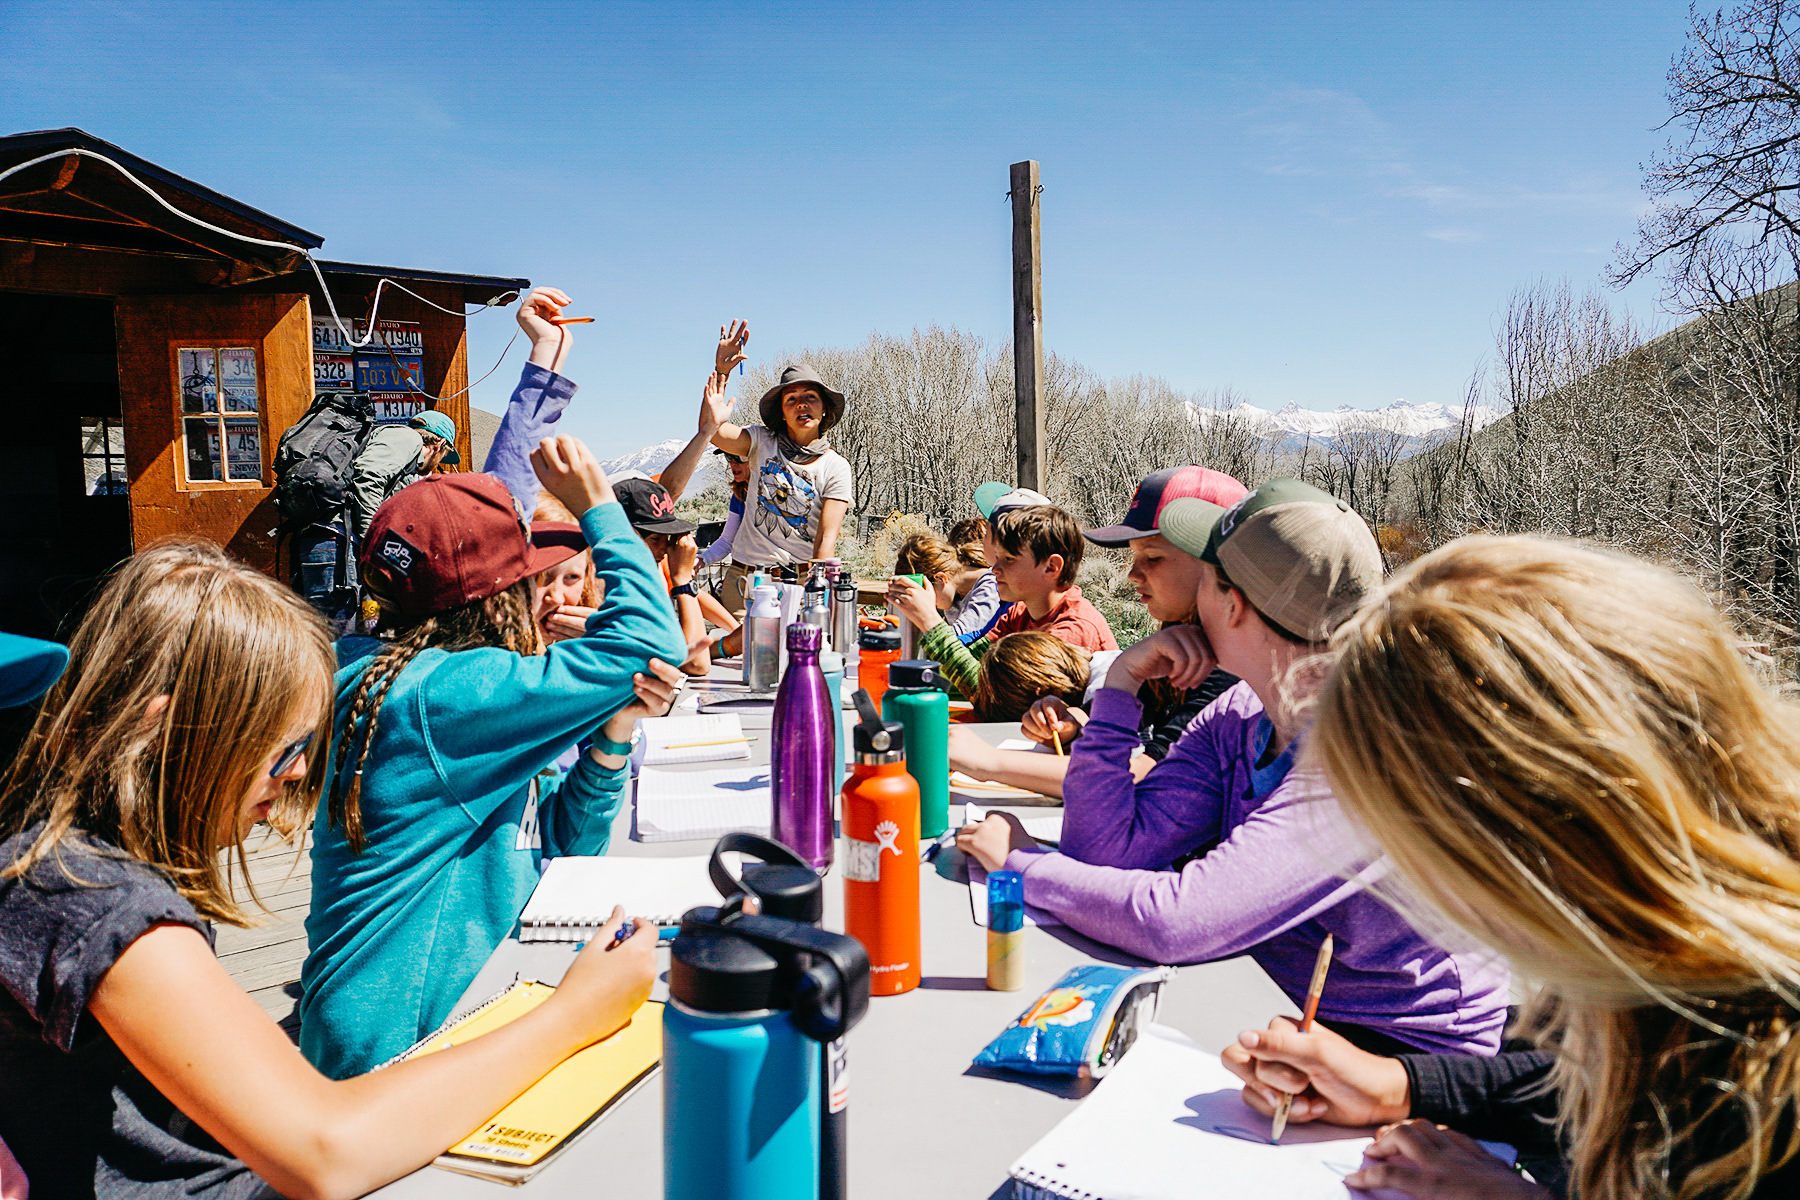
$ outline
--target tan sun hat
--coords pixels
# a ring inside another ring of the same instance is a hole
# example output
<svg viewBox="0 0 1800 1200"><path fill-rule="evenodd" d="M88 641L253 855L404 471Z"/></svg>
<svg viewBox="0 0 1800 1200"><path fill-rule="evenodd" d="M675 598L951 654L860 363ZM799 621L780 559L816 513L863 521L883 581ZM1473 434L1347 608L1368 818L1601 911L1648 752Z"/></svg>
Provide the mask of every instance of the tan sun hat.
<svg viewBox="0 0 1800 1200"><path fill-rule="evenodd" d="M758 412L764 427L772 431L785 429L781 403L781 393L788 387L795 384L810 384L817 388L825 400L819 424L820 435L827 433L841 421L847 403L844 394L834 390L824 383L815 368L808 363L785 366L777 384L766 391L759 401Z"/></svg>
<svg viewBox="0 0 1800 1200"><path fill-rule="evenodd" d="M1380 551L1365 521L1345 502L1298 480L1270 480L1223 512L1199 499L1181 498L1170 502L1160 517L1160 533L1179 548L1221 568L1256 609L1279 626L1304 640L1321 643L1380 583L1383 572Z"/></svg>

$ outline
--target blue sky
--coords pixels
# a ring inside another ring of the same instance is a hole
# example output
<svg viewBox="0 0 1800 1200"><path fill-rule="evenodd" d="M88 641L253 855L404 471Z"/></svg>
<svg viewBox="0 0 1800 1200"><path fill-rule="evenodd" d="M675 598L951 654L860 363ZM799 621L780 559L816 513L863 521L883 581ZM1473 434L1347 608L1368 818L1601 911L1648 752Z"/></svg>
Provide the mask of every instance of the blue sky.
<svg viewBox="0 0 1800 1200"><path fill-rule="evenodd" d="M1642 204L1639 164L1664 142L1664 74L1686 31L1686 5L1665 0L1577 3L811 4L457 3L122 4L6 0L0 25L0 132L73 125L323 235L328 258L527 277L562 287L599 323L582 328L568 372L584 386L567 423L604 457L689 431L719 323L737 315L751 321L753 359L939 322L1003 342L1010 332L1008 163L1030 157L1042 162L1046 343L1106 377L1145 371L1189 390L1229 386L1260 407L1458 403L1509 293L1540 278L1592 284ZM471 373L487 372L515 328L508 309L470 319ZM524 354L519 344L474 401L500 408ZM1657 323L1653 285L1614 300Z"/></svg>

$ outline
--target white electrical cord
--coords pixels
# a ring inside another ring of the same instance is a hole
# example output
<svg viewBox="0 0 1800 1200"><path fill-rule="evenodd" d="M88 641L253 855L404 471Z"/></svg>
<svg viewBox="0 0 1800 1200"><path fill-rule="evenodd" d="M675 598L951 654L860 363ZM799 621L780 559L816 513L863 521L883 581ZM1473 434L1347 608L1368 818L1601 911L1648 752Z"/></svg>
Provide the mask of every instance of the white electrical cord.
<svg viewBox="0 0 1800 1200"><path fill-rule="evenodd" d="M67 148L31 159L0 172L0 181L36 165L73 156L92 158L111 166L171 213L214 233L246 243L300 253L313 271L326 300L333 320L348 345L355 349L365 347L375 338L377 313L383 288L391 286L446 314L466 318L521 295L516 289L509 289L473 310L458 312L437 304L387 277L379 277L368 320L368 333L359 341L340 315L320 267L308 248L291 243L253 237L220 227L179 209L123 166L103 154L82 148ZM518 337L516 332L493 368L463 389L446 397L433 396L414 386L410 390L439 402L463 395L496 372Z"/></svg>

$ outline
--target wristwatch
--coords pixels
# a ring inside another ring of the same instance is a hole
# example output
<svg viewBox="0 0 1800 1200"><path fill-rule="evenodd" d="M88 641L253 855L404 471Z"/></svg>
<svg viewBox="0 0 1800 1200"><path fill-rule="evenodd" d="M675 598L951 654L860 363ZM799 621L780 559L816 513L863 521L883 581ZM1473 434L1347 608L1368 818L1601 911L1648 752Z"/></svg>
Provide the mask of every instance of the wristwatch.
<svg viewBox="0 0 1800 1200"><path fill-rule="evenodd" d="M697 597L698 593L694 583L692 580L685 583L672 587L669 592L670 597L684 596Z"/></svg>
<svg viewBox="0 0 1800 1200"><path fill-rule="evenodd" d="M603 730L596 731L590 744L592 749L600 754L622 757L630 757L634 748L642 738L642 727L634 727L630 740L625 742L618 742L607 738Z"/></svg>

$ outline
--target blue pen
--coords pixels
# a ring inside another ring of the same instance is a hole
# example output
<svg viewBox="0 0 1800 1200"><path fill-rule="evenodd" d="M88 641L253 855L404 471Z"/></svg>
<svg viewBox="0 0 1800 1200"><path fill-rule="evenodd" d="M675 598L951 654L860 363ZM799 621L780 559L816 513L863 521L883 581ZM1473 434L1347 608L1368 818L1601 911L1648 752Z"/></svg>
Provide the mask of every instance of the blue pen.
<svg viewBox="0 0 1800 1200"><path fill-rule="evenodd" d="M615 948L631 937L636 927L628 920L615 934L607 949Z"/></svg>

